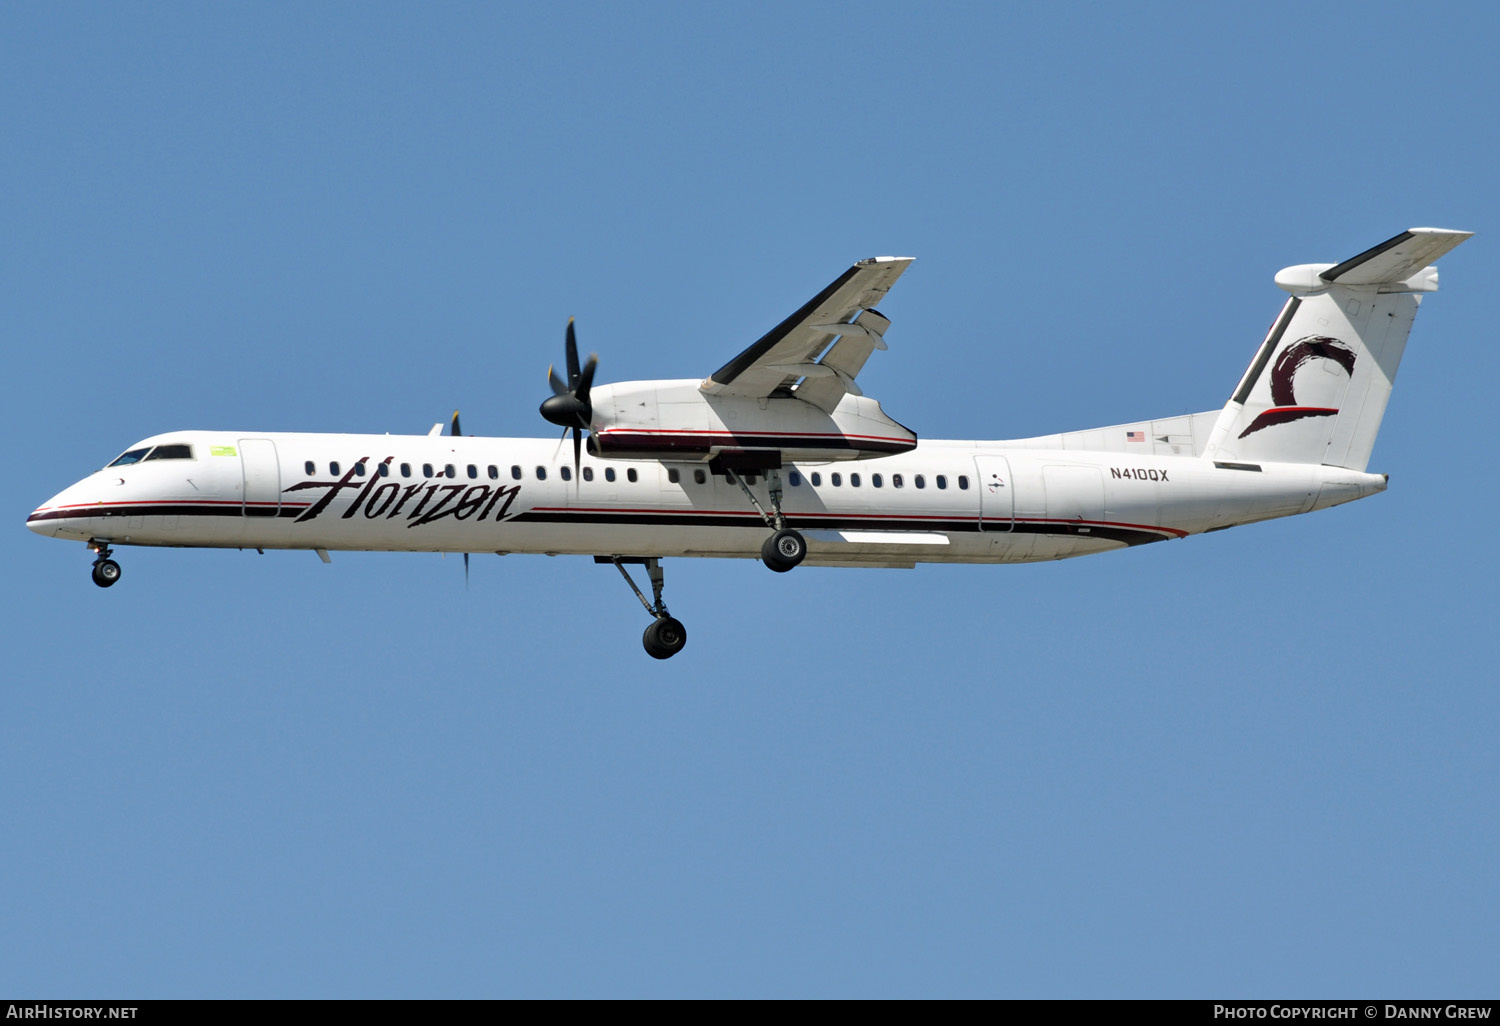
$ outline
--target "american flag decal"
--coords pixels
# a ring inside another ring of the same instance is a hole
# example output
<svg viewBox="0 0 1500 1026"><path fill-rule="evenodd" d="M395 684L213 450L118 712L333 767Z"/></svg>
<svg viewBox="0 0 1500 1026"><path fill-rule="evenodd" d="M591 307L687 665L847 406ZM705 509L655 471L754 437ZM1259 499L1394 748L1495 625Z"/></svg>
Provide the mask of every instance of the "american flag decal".
<svg viewBox="0 0 1500 1026"><path fill-rule="evenodd" d="M1143 432L1137 431L1127 431L1126 436L1126 442L1141 442L1145 441L1145 436Z"/></svg>

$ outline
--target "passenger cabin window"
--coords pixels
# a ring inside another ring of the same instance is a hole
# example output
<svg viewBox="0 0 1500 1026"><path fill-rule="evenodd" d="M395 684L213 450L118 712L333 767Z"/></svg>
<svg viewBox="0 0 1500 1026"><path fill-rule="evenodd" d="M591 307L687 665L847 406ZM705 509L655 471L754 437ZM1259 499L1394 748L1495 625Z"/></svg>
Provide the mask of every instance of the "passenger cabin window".
<svg viewBox="0 0 1500 1026"><path fill-rule="evenodd" d="M307 476L315 476L316 471L314 461L306 461L304 465L304 471Z"/></svg>
<svg viewBox="0 0 1500 1026"><path fill-rule="evenodd" d="M788 472L788 480L791 486L796 487L801 485L802 481L800 474L795 470L793 470Z"/></svg>
<svg viewBox="0 0 1500 1026"><path fill-rule="evenodd" d="M411 478L411 465L404 462L400 464L400 473L403 478Z"/></svg>
<svg viewBox="0 0 1500 1026"><path fill-rule="evenodd" d="M468 479L478 479L478 470L477 466L471 464L466 467Z"/></svg>
<svg viewBox="0 0 1500 1026"><path fill-rule="evenodd" d="M813 472L810 477L811 482L813 486L821 486L821 474L818 472Z"/></svg>
<svg viewBox="0 0 1500 1026"><path fill-rule="evenodd" d="M547 475L545 466L537 466L535 469L536 480L545 480Z"/></svg>
<svg viewBox="0 0 1500 1026"><path fill-rule="evenodd" d="M892 474L892 486L895 488L902 488L904 484L903 477L901 474Z"/></svg>
<svg viewBox="0 0 1500 1026"><path fill-rule="evenodd" d="M362 461L356 463L353 468L356 475L361 477L365 476L366 470L366 464Z"/></svg>
<svg viewBox="0 0 1500 1026"><path fill-rule="evenodd" d="M914 483L916 488L921 489L925 488L925 476L919 474L914 476Z"/></svg>
<svg viewBox="0 0 1500 1026"><path fill-rule="evenodd" d="M883 487L883 475L876 473L872 475L872 487L879 488Z"/></svg>
<svg viewBox="0 0 1500 1026"><path fill-rule="evenodd" d="M935 481L937 488L941 490L947 488L947 478L943 475L937 475Z"/></svg>
<svg viewBox="0 0 1500 1026"><path fill-rule="evenodd" d="M510 469L511 477L514 480L522 480L522 469L517 465L513 465Z"/></svg>
<svg viewBox="0 0 1500 1026"><path fill-rule="evenodd" d="M694 483L701 485L706 483L706 475L703 469L694 469Z"/></svg>
<svg viewBox="0 0 1500 1026"><path fill-rule="evenodd" d="M860 487L861 482L859 473L850 473L850 487Z"/></svg>
<svg viewBox="0 0 1500 1026"><path fill-rule="evenodd" d="M191 447L186 444L169 444L156 446L145 458L147 461L160 460L192 459Z"/></svg>
<svg viewBox="0 0 1500 1026"><path fill-rule="evenodd" d="M433 466L429 463L424 463L422 466L422 471L425 478L431 478L433 475Z"/></svg>
<svg viewBox="0 0 1500 1026"><path fill-rule="evenodd" d="M456 478L456 470L455 466L450 464L451 465L445 465L445 475L448 479L452 479Z"/></svg>
<svg viewBox="0 0 1500 1026"><path fill-rule="evenodd" d="M634 483L639 479L635 468L627 468L627 481Z"/></svg>
<svg viewBox="0 0 1500 1026"><path fill-rule="evenodd" d="M559 473L563 481L570 481L572 478L572 469L565 465L561 467Z"/></svg>
<svg viewBox="0 0 1500 1026"><path fill-rule="evenodd" d="M614 482L616 478L615 468L609 467L605 469L605 478L607 482Z"/></svg>
<svg viewBox="0 0 1500 1026"><path fill-rule="evenodd" d="M497 465L488 465L487 470L488 478L492 480L498 480L499 476L499 471Z"/></svg>
<svg viewBox="0 0 1500 1026"><path fill-rule="evenodd" d="M592 481L594 477L593 467L582 467L582 476L584 481Z"/></svg>
<svg viewBox="0 0 1500 1026"><path fill-rule="evenodd" d="M125 452L107 465L109 467L124 466L133 464L143 459L150 452L150 447L143 447Z"/></svg>
<svg viewBox="0 0 1500 1026"><path fill-rule="evenodd" d="M958 478L958 483L960 490L967 490L969 487L969 481L968 477L964 475L960 475Z"/></svg>
<svg viewBox="0 0 1500 1026"><path fill-rule="evenodd" d="M841 473L835 472L830 475L831 484L835 487L841 486L842 482Z"/></svg>
<svg viewBox="0 0 1500 1026"><path fill-rule="evenodd" d="M336 461L332 461L329 465L329 471L332 476L337 477L340 473L340 463Z"/></svg>
<svg viewBox="0 0 1500 1026"><path fill-rule="evenodd" d="M377 472L378 476L383 477L389 476L389 463L383 462L377 465Z"/></svg>
<svg viewBox="0 0 1500 1026"><path fill-rule="evenodd" d="M680 480L680 474L677 468L668 468L668 479L670 483L677 484Z"/></svg>

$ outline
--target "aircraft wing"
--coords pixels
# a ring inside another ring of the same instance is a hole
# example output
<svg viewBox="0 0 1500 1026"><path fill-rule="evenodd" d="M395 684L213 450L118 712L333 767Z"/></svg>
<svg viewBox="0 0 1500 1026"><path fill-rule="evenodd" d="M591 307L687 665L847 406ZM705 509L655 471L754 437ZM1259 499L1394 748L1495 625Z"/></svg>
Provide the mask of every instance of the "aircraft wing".
<svg viewBox="0 0 1500 1026"><path fill-rule="evenodd" d="M873 349L886 349L882 336L891 323L875 308L913 259L904 257L879 257L859 261L815 297L704 381L701 387L706 394L760 398L777 395L801 398L830 414L845 394L862 395L854 380Z"/></svg>

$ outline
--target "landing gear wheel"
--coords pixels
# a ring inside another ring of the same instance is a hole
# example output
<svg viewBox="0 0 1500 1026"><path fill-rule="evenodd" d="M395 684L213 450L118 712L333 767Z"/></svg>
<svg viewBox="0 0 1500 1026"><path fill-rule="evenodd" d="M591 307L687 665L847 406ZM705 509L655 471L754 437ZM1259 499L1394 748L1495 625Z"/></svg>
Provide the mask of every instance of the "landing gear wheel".
<svg viewBox="0 0 1500 1026"><path fill-rule="evenodd" d="M110 587L120 579L121 571L119 564L111 559L102 559L95 562L92 569L92 578L95 584L103 588Z"/></svg>
<svg viewBox="0 0 1500 1026"><path fill-rule="evenodd" d="M663 616L653 621L645 630L643 637L643 644L647 653L654 658L662 660L669 658L681 650L685 646L687 634L681 622L670 616Z"/></svg>
<svg viewBox="0 0 1500 1026"><path fill-rule="evenodd" d="M785 529L776 532L763 543L761 554L762 561L770 569L776 572L787 572L801 563L807 555L806 542L797 531Z"/></svg>
<svg viewBox="0 0 1500 1026"><path fill-rule="evenodd" d="M633 557L615 555L595 557L596 562L613 564L654 621L643 632L643 644L646 651L653 658L663 660L671 657L685 646L687 635L682 623L669 615L662 597L664 586L664 572L657 557ZM648 601L624 566L628 563L645 564L651 584L653 601Z"/></svg>

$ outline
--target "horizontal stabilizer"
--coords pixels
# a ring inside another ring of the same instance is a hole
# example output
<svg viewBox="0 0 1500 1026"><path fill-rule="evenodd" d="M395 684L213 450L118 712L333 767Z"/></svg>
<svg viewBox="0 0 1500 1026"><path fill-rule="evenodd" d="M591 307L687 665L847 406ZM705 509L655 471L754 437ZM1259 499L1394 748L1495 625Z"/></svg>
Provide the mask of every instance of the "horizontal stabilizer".
<svg viewBox="0 0 1500 1026"><path fill-rule="evenodd" d="M1431 228L1413 228L1322 272L1319 276L1325 282L1349 286L1392 284L1402 282L1429 265L1471 236L1472 232Z"/></svg>

